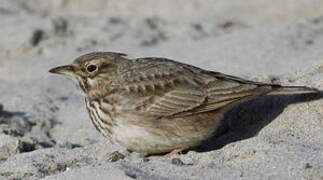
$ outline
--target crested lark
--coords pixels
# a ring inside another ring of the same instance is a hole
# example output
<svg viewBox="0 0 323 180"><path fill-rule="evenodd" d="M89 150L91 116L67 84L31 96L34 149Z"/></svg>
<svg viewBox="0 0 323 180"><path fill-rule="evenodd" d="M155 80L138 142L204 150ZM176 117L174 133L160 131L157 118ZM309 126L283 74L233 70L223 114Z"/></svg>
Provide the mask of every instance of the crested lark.
<svg viewBox="0 0 323 180"><path fill-rule="evenodd" d="M132 151L150 153L175 152L197 146L203 141L211 137L226 112L236 105L264 95L279 94L318 93L316 89L298 86L285 86L255 82L217 72L209 71L164 58L149 57L130 60L126 58L126 54L110 52L95 52L78 57L71 65L53 68L49 72L68 75L77 80L85 95L86 106L93 124L100 133Z"/></svg>

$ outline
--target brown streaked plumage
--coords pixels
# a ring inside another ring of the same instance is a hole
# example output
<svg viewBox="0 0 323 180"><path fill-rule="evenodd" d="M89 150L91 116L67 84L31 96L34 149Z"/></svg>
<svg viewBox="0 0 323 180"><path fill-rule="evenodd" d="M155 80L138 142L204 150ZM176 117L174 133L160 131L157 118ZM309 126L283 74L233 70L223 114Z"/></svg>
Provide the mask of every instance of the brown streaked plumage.
<svg viewBox="0 0 323 180"><path fill-rule="evenodd" d="M130 60L126 58L126 54L109 52L95 52L78 57L71 65L58 67L50 70L51 73L65 74L75 78L84 92L87 110L96 129L107 137L132 151L151 153L169 152L178 149L187 149L198 145L212 135L219 125L221 120L226 112L236 105L263 95L276 94L315 93L320 92L313 88L297 86L285 86L255 82L224 74L218 72L208 71L189 65L164 58L149 57Z"/></svg>

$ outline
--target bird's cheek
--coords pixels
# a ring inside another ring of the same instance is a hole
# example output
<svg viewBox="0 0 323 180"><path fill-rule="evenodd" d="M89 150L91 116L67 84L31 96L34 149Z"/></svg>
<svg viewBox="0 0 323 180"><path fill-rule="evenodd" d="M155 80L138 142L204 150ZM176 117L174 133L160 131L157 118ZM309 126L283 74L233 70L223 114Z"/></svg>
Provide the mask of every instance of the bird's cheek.
<svg viewBox="0 0 323 180"><path fill-rule="evenodd" d="M97 81L91 78L87 78L87 83L90 87L94 87L97 86Z"/></svg>
<svg viewBox="0 0 323 180"><path fill-rule="evenodd" d="M81 79L83 78L79 79L78 78L78 83L80 87L83 91L84 92L86 93L89 89L89 87L88 83L86 79Z"/></svg>

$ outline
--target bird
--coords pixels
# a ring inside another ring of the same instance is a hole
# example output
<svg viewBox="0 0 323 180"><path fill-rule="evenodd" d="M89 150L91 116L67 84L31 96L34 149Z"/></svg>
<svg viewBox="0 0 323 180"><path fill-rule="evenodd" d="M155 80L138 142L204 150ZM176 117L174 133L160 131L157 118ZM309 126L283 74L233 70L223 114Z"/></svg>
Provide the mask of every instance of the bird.
<svg viewBox="0 0 323 180"><path fill-rule="evenodd" d="M164 153L173 154L196 147L213 135L219 127L225 114L235 106L265 95L320 93L318 89L302 86L288 86L250 81L245 79L219 72L202 69L192 65L161 57L128 58L127 54L114 52L93 52L78 57L71 64L53 68L48 72L67 75L76 81L84 94L86 107L93 125L100 133L114 143L117 143L130 151L149 154L157 154Z"/></svg>

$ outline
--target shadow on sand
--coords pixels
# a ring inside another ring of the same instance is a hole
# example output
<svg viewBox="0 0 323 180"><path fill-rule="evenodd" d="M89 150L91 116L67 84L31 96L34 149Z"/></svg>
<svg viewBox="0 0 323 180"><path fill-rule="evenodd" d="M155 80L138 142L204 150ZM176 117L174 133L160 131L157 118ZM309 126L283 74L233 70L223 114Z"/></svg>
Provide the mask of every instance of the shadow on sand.
<svg viewBox="0 0 323 180"><path fill-rule="evenodd" d="M216 132L213 137L207 140L199 147L194 150L201 152L205 152L214 150L219 149L230 143L249 138L256 136L260 130L266 126L270 123L280 114L281 114L286 107L291 104L300 103L319 99L323 97L323 93L317 94L310 94L288 95L278 95L266 96L244 103L237 106L230 111L226 114L222 125Z"/></svg>

